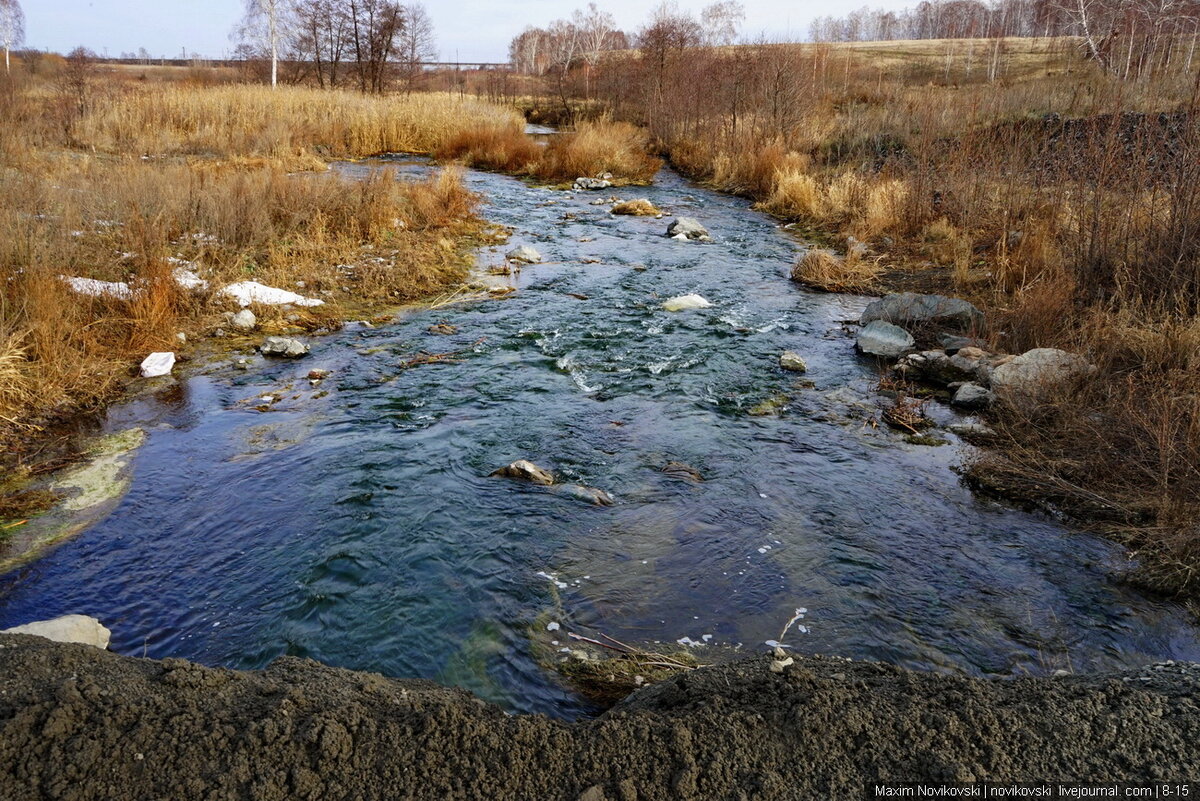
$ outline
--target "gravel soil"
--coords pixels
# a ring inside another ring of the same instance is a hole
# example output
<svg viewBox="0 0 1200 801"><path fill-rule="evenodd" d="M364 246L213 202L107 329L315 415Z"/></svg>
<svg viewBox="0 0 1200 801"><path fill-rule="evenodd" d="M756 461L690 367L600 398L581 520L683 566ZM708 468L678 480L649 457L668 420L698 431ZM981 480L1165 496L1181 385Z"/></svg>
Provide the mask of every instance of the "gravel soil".
<svg viewBox="0 0 1200 801"><path fill-rule="evenodd" d="M989 680L916 673L877 663L805 656L777 674L767 656L695 671L639 691L596 720L570 724L536 716L512 716L464 691L333 668L305 660L284 657L262 672L205 668L182 660L144 660L22 635L0 635L0 797L7 799L112 799L145 801L331 799L566 799L570 801L652 801L656 799L861 799L867 781L1189 780L1200 776L1200 666L1172 662L1122 674Z"/></svg>

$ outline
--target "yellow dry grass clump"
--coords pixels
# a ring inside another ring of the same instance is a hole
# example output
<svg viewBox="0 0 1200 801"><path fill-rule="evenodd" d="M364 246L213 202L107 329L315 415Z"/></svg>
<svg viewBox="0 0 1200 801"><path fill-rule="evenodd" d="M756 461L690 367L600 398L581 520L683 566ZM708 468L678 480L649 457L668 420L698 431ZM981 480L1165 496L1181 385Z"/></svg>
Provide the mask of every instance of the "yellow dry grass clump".
<svg viewBox="0 0 1200 801"><path fill-rule="evenodd" d="M792 280L815 289L831 292L857 292L868 291L876 287L881 268L878 261L864 257L856 248L851 248L845 256L840 257L826 249L811 248L798 259L791 272Z"/></svg>

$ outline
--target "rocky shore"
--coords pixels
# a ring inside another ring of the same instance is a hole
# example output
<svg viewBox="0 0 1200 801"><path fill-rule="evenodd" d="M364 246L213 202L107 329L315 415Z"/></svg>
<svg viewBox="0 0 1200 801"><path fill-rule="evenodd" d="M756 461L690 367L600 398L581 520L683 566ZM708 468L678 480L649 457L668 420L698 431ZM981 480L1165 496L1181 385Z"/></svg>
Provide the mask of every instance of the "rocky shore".
<svg viewBox="0 0 1200 801"><path fill-rule="evenodd" d="M535 716L511 716L467 693L421 681L391 679L284 657L261 673L211 669L179 660L145 660L26 635L0 635L0 787L9 799L173 799L543 799L649 801L656 799L846 799L862 797L864 782L879 780L982 781L1080 780L1181 781L1200 775L1200 665L1165 663L1121 674L989 680L916 673L882 664L803 656L776 673L769 655L695 671L638 692L596 720L570 724Z"/></svg>

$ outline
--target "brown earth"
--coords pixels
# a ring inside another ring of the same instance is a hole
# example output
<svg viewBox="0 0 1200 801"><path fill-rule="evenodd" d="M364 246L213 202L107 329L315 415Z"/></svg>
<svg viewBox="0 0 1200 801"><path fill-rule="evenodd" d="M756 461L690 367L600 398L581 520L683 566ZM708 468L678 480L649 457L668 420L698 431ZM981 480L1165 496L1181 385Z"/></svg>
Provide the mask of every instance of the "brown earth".
<svg viewBox="0 0 1200 801"><path fill-rule="evenodd" d="M0 795L7 799L233 800L336 799L535 799L650 801L656 799L834 799L862 797L865 781L1182 780L1200 775L1200 665L1166 664L1133 673L1080 677L986 680L916 673L881 664L816 657L802 657L782 674L771 673L767 656L685 674L636 693L596 720L570 724L535 716L512 716L464 691L327 667L307 660L282 658L261 673L207 668L179 660L143 660L22 635L0 635Z"/></svg>

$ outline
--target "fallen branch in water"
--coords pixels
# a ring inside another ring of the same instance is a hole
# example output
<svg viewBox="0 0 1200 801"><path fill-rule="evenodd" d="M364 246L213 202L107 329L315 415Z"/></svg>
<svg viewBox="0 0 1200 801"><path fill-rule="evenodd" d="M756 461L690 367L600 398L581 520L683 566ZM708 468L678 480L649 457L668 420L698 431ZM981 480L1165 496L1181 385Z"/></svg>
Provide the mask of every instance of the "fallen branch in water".
<svg viewBox="0 0 1200 801"><path fill-rule="evenodd" d="M400 364L400 369L407 369L429 364L444 363L461 363L462 359L454 358L469 351L483 342L487 338L481 338L472 343L471 347L444 353L429 353L422 351L407 361Z"/></svg>

